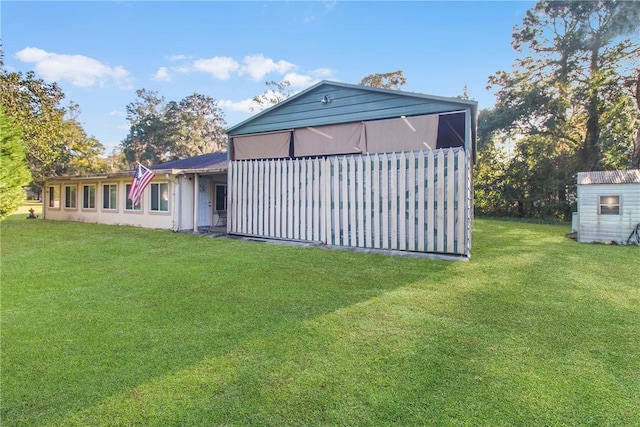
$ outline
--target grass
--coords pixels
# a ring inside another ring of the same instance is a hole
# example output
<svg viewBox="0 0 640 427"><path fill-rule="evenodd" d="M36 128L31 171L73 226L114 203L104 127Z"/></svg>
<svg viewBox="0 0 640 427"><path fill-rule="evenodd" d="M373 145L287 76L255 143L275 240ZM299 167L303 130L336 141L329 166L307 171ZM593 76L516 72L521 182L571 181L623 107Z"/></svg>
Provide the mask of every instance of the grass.
<svg viewBox="0 0 640 427"><path fill-rule="evenodd" d="M458 425L489 426L512 425L640 425L640 248L578 244L564 237L569 227L490 220L476 220L471 262L453 262L377 255L200 237L157 230L38 220L26 221L23 212L2 221L1 366L1 422L8 426L71 426L356 425L363 426Z"/></svg>

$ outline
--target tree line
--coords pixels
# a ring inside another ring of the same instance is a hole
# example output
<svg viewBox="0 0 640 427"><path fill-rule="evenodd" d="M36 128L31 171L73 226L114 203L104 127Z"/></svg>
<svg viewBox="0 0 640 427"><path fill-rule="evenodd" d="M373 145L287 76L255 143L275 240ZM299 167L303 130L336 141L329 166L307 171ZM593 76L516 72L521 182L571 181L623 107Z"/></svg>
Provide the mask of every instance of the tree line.
<svg viewBox="0 0 640 427"><path fill-rule="evenodd" d="M637 34L640 27L640 2L601 1L539 1L525 16L521 24L514 27L511 46L520 54L511 71L498 71L488 77L488 88L495 91L496 102L492 108L481 110L478 117L477 161L474 167L475 207L478 215L533 217L567 219L572 211L575 195L575 173L581 171L640 168L640 47ZM3 128L2 159L5 164L6 152L18 150L11 161L23 156L33 182L40 183L48 176L98 173L129 169L137 162L148 165L226 149L224 114L213 97L195 93L179 101L168 101L156 92L142 88L136 91L137 98L126 106L129 133L114 152L106 157L102 144L84 131L78 120L79 107L72 103L63 107L64 94L57 84L38 79L33 72L23 73L7 71L0 61L0 97ZM266 108L291 96L290 83L270 81L264 93L253 98L258 109ZM360 80L362 85L398 90L408 81L401 70L369 75ZM469 98L466 88L460 98Z"/></svg>

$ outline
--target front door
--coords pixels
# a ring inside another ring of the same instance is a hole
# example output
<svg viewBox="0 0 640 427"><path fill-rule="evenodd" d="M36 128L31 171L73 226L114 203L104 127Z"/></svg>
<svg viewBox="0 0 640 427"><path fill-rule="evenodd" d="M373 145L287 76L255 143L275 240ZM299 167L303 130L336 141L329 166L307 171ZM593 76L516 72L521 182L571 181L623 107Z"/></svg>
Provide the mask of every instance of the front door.
<svg viewBox="0 0 640 427"><path fill-rule="evenodd" d="M211 185L211 177L199 177L198 204L198 227L208 227L212 225L212 208Z"/></svg>

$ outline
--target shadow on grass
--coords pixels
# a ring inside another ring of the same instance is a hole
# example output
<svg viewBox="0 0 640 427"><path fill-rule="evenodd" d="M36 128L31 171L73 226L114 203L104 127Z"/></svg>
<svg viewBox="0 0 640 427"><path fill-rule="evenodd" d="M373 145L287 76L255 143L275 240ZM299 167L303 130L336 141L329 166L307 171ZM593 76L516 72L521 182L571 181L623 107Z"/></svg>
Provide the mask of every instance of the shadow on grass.
<svg viewBox="0 0 640 427"><path fill-rule="evenodd" d="M111 395L130 394L140 386L185 370L206 360L216 360L254 342L267 341L275 334L296 329L301 321L317 318L375 297L431 275L440 276L451 266L449 262L390 257L202 238L163 231L51 221L25 221L15 216L2 223L3 245L2 325L4 346L2 358L3 420L23 425L53 423L63 419L69 414L92 406ZM293 341L307 338L292 336Z"/></svg>

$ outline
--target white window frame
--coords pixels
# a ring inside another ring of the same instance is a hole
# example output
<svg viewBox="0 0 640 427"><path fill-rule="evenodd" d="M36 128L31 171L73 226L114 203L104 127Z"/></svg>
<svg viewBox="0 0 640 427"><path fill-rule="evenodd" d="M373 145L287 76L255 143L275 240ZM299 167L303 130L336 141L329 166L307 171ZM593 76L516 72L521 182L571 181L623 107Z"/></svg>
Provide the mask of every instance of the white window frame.
<svg viewBox="0 0 640 427"><path fill-rule="evenodd" d="M48 207L51 209L59 210L61 206L60 199L60 187L57 185L52 185L48 187L47 195L48 199Z"/></svg>
<svg viewBox="0 0 640 427"><path fill-rule="evenodd" d="M131 200L128 197L129 192L131 187L131 183L128 183L124 185L124 196L125 200L124 207L125 212L134 213L140 213L142 210L142 196L140 199L138 203L139 204L133 205Z"/></svg>
<svg viewBox="0 0 640 427"><path fill-rule="evenodd" d="M109 211L117 211L117 199L118 191L116 183L102 183L102 210ZM109 202L108 206L105 206L106 197L107 193L109 196ZM112 198L111 190L114 186L115 191ZM107 191L105 191L105 187L107 187Z"/></svg>
<svg viewBox="0 0 640 427"><path fill-rule="evenodd" d="M153 213L169 213L170 211L169 184L166 182L160 182L158 183L151 183L149 186L149 211ZM161 199L164 193L166 195L166 209L162 209ZM166 193L161 190L166 189ZM156 198L157 196L157 200L153 200Z"/></svg>
<svg viewBox="0 0 640 427"><path fill-rule="evenodd" d="M82 210L96 210L96 192L97 188L96 184L83 184L82 189ZM90 203L87 203L91 201L91 192L88 193L89 198L85 197L87 194L85 194L85 188L91 189L89 188L93 187L93 195L92 199L93 203L92 207Z"/></svg>
<svg viewBox="0 0 640 427"><path fill-rule="evenodd" d="M620 195L615 195L610 194L606 195L600 195L598 199L598 215L604 215L609 216L620 215L621 211L621 205L622 200Z"/></svg>
<svg viewBox="0 0 640 427"><path fill-rule="evenodd" d="M77 210L77 185L73 185L64 185L64 210Z"/></svg>

